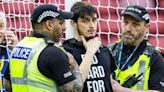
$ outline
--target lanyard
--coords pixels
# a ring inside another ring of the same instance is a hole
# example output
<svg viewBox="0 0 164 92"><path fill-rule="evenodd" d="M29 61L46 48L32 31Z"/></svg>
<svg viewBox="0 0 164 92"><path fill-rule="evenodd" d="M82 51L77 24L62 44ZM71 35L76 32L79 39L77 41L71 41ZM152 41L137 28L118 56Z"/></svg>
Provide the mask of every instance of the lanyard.
<svg viewBox="0 0 164 92"><path fill-rule="evenodd" d="M121 42L120 46L121 44L119 51L118 64L117 68L121 69L120 70L116 78L117 81L118 76L119 78L120 73L124 68L130 60L131 58L134 54L138 48L140 44L135 47L133 51L128 58L127 58L122 66L123 67L120 67L121 63L121 59L123 50L123 42Z"/></svg>
<svg viewBox="0 0 164 92"><path fill-rule="evenodd" d="M119 51L118 64L118 69L119 67L121 72L130 60L136 51L139 46L139 45L136 46L133 51L128 58L127 58L122 66L123 67L120 67L121 63L121 59L123 50L123 42L121 42L120 46L121 44Z"/></svg>

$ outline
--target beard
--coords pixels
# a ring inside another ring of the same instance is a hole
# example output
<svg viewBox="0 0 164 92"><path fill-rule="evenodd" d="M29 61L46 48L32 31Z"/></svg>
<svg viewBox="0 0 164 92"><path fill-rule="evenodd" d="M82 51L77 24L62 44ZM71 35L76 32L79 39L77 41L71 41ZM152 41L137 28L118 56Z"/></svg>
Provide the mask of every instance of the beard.
<svg viewBox="0 0 164 92"><path fill-rule="evenodd" d="M52 40L55 42L59 42L62 36L62 33L61 33L59 28L55 28L55 26L52 33Z"/></svg>
<svg viewBox="0 0 164 92"><path fill-rule="evenodd" d="M133 33L129 31L127 32L122 33L122 36L121 37L123 41L126 45L132 45L138 41L140 39L142 39L142 37L144 34L144 32L140 32L140 33L136 35L132 34ZM125 35L128 35L132 37L130 38L126 38Z"/></svg>
<svg viewBox="0 0 164 92"><path fill-rule="evenodd" d="M53 33L53 41L55 42L59 42L62 36L60 33Z"/></svg>
<svg viewBox="0 0 164 92"><path fill-rule="evenodd" d="M85 40L86 38L86 42L87 41L95 37L97 36L93 36L87 37L83 35L84 34L80 32L78 28L78 34L84 36Z"/></svg>
<svg viewBox="0 0 164 92"><path fill-rule="evenodd" d="M85 37L86 41L87 41L91 39L95 37Z"/></svg>

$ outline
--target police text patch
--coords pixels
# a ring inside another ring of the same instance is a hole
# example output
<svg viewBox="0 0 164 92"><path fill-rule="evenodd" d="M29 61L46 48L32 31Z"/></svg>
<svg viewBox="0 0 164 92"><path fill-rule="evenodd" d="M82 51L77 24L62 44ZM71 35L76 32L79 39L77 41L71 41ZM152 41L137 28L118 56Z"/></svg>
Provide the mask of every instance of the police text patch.
<svg viewBox="0 0 164 92"><path fill-rule="evenodd" d="M32 49L33 48L21 47L17 46L16 49L15 47L13 53L12 58L20 59L27 60L29 56Z"/></svg>

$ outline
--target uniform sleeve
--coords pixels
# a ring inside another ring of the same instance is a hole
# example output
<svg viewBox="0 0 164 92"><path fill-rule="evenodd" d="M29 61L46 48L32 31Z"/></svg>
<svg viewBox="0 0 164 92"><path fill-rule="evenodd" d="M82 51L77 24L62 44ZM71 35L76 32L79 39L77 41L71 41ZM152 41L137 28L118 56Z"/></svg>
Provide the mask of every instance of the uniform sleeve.
<svg viewBox="0 0 164 92"><path fill-rule="evenodd" d="M152 59L154 62L151 67L150 71L149 84L149 89L154 90L158 90L164 92L164 59L161 54L158 53L158 52L154 52L156 53L152 56L155 58Z"/></svg>
<svg viewBox="0 0 164 92"><path fill-rule="evenodd" d="M54 46L49 46L45 48L42 52L39 57L38 64L39 71L44 75L49 78L53 79L58 86L60 86L74 80L75 78L71 71L70 70L68 60L64 52L63 52L58 48Z"/></svg>

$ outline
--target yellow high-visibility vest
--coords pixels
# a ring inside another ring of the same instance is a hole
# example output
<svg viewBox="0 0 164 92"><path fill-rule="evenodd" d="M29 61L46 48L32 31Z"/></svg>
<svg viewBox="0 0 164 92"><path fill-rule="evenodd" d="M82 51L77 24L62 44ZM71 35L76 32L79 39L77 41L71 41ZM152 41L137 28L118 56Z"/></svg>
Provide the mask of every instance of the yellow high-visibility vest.
<svg viewBox="0 0 164 92"><path fill-rule="evenodd" d="M115 71L115 76L117 77L116 79L120 81L121 86L122 85L126 79L130 76L134 74L136 74L135 76L137 77L139 75L143 72L144 74L142 79L140 80L142 81L140 81L132 87L130 88L135 89L148 90L148 83L150 71L149 62L150 64L150 57L146 56L148 55L142 54L134 64L129 68L125 70L121 71L121 70L117 68ZM119 77L118 75L119 73Z"/></svg>
<svg viewBox="0 0 164 92"><path fill-rule="evenodd" d="M115 78L117 81L118 79L121 85L122 85L128 77L133 75L134 73L136 78L138 76L142 73L143 73L143 78L138 83L131 87L133 89L148 90L148 83L150 72L150 65L149 65L151 60L151 56L154 50L151 46L149 46L148 42L147 45L143 53L143 54L140 55L138 59L132 66L125 70L123 70L121 71L117 66L117 69L115 71ZM114 51L114 48L113 48L115 45L120 43L122 41L119 41L114 44L108 46L111 51Z"/></svg>
<svg viewBox="0 0 164 92"><path fill-rule="evenodd" d="M43 38L29 37L25 37L22 41L21 40L13 50L11 54L10 66L11 76L12 88L12 92L56 92L56 84L53 80L46 77L42 74L40 72L38 69L37 64L38 58L43 49L47 46Z"/></svg>

